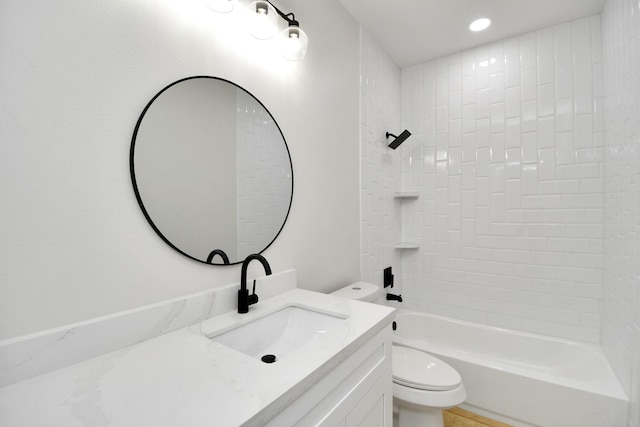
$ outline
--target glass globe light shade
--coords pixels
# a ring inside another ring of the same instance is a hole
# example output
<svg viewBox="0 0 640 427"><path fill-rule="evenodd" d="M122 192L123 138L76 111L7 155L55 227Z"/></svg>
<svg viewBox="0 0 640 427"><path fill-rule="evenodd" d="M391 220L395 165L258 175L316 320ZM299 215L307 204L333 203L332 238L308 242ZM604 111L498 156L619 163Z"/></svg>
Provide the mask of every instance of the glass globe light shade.
<svg viewBox="0 0 640 427"><path fill-rule="evenodd" d="M305 32L296 25L292 24L281 33L281 47L283 56L287 59L292 60L300 60L304 58L306 54L308 46L308 38Z"/></svg>
<svg viewBox="0 0 640 427"><path fill-rule="evenodd" d="M273 37L277 31L277 13L273 6L267 1L258 0L253 2L249 5L250 17L250 32L253 37L260 39L269 39Z"/></svg>

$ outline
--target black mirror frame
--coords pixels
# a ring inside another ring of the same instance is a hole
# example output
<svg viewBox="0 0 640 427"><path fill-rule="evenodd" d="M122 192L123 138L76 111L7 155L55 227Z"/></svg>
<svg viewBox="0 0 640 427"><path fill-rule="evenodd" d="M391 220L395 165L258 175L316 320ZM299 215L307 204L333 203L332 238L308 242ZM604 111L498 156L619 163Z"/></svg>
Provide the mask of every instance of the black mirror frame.
<svg viewBox="0 0 640 427"><path fill-rule="evenodd" d="M135 195L140 208L149 224L159 237L169 246L179 253L193 260L207 265L220 266L224 266L241 264L244 260L239 260L235 262L219 264L211 263L198 259L175 246L159 229L153 221L145 207L137 185L134 162L134 158L136 139L140 126L145 115L152 104L160 95L170 88L182 82L193 79L212 79L228 83L245 92L258 102L271 117L281 136L288 156L291 170L291 196L289 200L289 206L280 228L271 241L264 248L253 253L261 254L273 244L282 231L286 223L290 213L293 201L294 187L294 182L293 165L290 151L283 133L279 125L271 113L262 102L251 93L239 85L229 80L217 77L202 75L197 75L180 79L171 83L158 92L145 106L136 123L131 142L129 161L131 179Z"/></svg>

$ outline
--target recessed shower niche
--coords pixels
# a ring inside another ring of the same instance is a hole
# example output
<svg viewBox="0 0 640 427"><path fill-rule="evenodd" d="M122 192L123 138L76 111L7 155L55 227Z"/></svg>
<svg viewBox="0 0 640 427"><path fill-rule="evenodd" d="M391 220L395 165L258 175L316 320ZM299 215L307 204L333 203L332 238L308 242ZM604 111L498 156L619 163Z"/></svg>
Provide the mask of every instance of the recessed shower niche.
<svg viewBox="0 0 640 427"><path fill-rule="evenodd" d="M135 128L130 149L130 169L133 186L140 208L154 231L171 247L187 257L204 263L229 264L239 263L250 254L262 252L273 243L284 226L289 213L293 194L293 170L290 154L281 129L264 104L242 87L227 80L208 76L194 76L175 81L158 92L143 109Z"/></svg>
<svg viewBox="0 0 640 427"><path fill-rule="evenodd" d="M408 209L408 207L403 206L410 201L419 199L419 191L398 191L394 193L394 198L400 206L401 209ZM400 239L394 243L394 248L403 250L406 249L417 249L420 247L418 243L407 237L402 223L401 221ZM403 211L400 211L400 217L402 218Z"/></svg>

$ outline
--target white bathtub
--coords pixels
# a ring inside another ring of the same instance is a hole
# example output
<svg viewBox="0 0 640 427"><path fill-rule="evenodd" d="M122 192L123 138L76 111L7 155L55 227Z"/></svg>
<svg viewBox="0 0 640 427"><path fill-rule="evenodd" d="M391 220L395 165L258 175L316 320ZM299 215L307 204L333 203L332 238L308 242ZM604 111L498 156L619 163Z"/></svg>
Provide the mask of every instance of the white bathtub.
<svg viewBox="0 0 640 427"><path fill-rule="evenodd" d="M462 377L468 396L463 408L518 426L571 427L623 427L627 416L628 400L600 347L595 345L487 326L409 310L400 310L396 317L397 328L394 333L394 343L419 349L435 355L456 368Z"/></svg>

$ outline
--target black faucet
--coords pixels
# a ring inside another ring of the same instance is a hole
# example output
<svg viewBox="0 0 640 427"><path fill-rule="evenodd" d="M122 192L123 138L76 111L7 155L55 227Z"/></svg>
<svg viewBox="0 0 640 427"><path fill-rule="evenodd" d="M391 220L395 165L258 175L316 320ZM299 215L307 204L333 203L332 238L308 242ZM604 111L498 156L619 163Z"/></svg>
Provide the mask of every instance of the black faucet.
<svg viewBox="0 0 640 427"><path fill-rule="evenodd" d="M255 281L254 279L253 291L250 296L249 293L246 282L247 276L247 270L249 263L253 260L258 260L263 265L266 275L271 275L272 273L270 266L266 259L262 256L258 254L252 254L247 256L242 265L241 272L241 286L238 292L238 313L248 313L249 309L249 306L258 302L258 296L255 292Z"/></svg>
<svg viewBox="0 0 640 427"><path fill-rule="evenodd" d="M227 265L230 264L229 258L228 257L224 251L220 249L216 249L212 251L211 251L209 255L208 254L207 263L212 265L212 261L215 256L218 255L222 258L223 264Z"/></svg>
<svg viewBox="0 0 640 427"><path fill-rule="evenodd" d="M401 302L403 301L401 295L397 295L389 293L387 293L386 296L386 300L396 301Z"/></svg>

